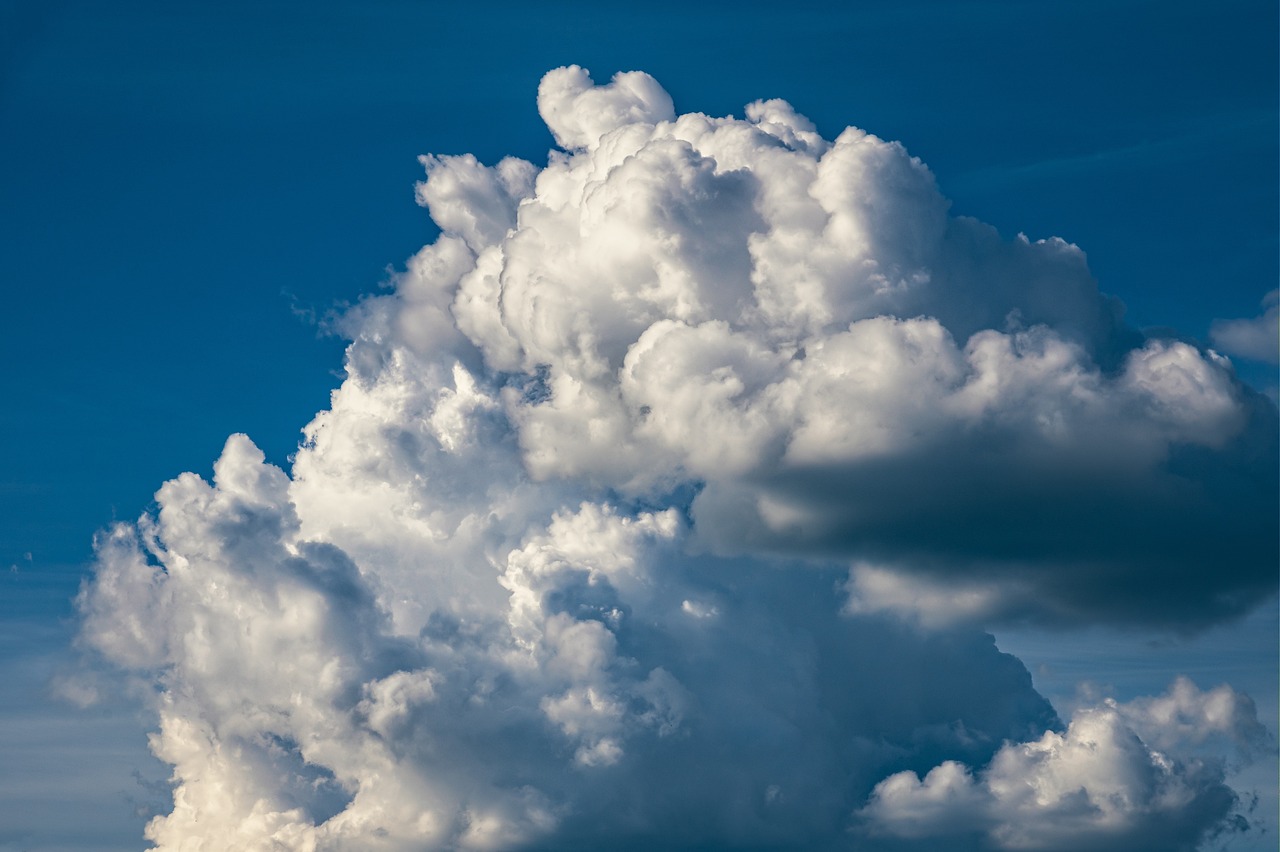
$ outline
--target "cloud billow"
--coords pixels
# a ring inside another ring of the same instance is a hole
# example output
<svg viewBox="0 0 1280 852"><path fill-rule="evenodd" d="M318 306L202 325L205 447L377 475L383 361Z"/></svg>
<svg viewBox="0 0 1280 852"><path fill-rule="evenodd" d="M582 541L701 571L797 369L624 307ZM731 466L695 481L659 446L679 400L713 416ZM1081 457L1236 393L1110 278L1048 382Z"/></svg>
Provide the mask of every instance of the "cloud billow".
<svg viewBox="0 0 1280 852"><path fill-rule="evenodd" d="M473 268L427 286L445 287L432 309L447 313L483 360L483 373L542 375L546 393L531 399L501 392L530 473L537 479L582 479L628 493L659 492L690 481L702 488L691 507L699 543L715 553L801 550L866 559L942 582L977 576L988 587L1022 589L993 611L1063 620L1201 624L1238 614L1275 585L1275 409L1237 381L1226 359L1179 341L1143 338L1122 322L1119 304L1099 293L1079 249L1059 240L1006 242L981 222L951 217L927 169L899 146L850 128L830 144L780 100L752 104L746 121L673 114L668 102L628 76L594 89L582 70L565 69L544 80L539 107L569 154L557 154L517 200L511 160L490 171L468 158L434 158L422 197L448 239L461 239L476 256ZM1232 541L1230 565L1221 571L1222 541Z"/></svg>
<svg viewBox="0 0 1280 852"><path fill-rule="evenodd" d="M1273 290L1262 299L1265 310L1261 315L1249 319L1215 320L1211 327L1211 336L1215 344L1229 354L1272 364L1280 363L1280 291Z"/></svg>
<svg viewBox="0 0 1280 852"><path fill-rule="evenodd" d="M829 848L959 837L981 848L1052 848L1072 829L1122 844L1179 809L1179 831L1192 842L1238 822L1222 764L1176 755L1214 735L1258 738L1251 703L1225 686L1214 700L1236 707L1230 732L1200 724L1201 695L1189 682L1148 703L1083 709L1065 728L1020 665L974 626L1009 618L1198 627L1241 613L1275 588L1275 408L1238 382L1227 359L1178 341L1142 338L1098 290L1078 249L1061 241L1003 240L987 225L951 215L928 170L900 146L851 128L829 142L782 100L753 103L743 119L680 115L654 79L632 71L601 87L575 66L546 75L538 105L559 146L542 169L511 157L490 168L469 156L428 156L418 195L443 233L411 259L391 294L366 299L345 315L348 378L310 425L289 474L268 464L245 435L229 438L211 483L186 473L157 492L157 512L101 535L95 575L80 596L85 643L149 684L160 724L151 747L174 768L174 809L146 829L158 848L250 849ZM1009 799L1001 784L1050 776L1080 781L1057 798ZM1108 766L1155 781L1118 792Z"/></svg>

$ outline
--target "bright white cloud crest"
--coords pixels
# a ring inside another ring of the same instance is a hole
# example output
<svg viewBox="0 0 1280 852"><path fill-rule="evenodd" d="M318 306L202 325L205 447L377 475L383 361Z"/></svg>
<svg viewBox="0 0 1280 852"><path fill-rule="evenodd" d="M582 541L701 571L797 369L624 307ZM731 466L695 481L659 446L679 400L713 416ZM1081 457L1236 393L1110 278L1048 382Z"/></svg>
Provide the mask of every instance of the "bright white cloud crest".
<svg viewBox="0 0 1280 852"><path fill-rule="evenodd" d="M417 193L443 234L411 260L392 294L368 299L347 314L348 378L308 428L290 475L268 464L244 435L230 438L210 484L188 473L160 489L157 514L102 535L96 575L80 597L86 642L153 685L160 724L152 749L174 767L174 809L147 828L158 849L550 849L765 844L844 849L856 835L889 844L956 832L994 848L1053 848L1072 824L1123 842L1177 804L1192 842L1226 821L1235 802L1219 763L1180 763L1155 750L1199 719L1194 685L1127 713L1109 705L1079 714L1064 733L1021 665L963 622L1017 615L1072 621L1205 622L1241 611L1274 584L1257 527L1275 498L1249 471L1275 419L1234 377L1227 360L1179 341L1143 340L1096 289L1079 249L1057 240L1004 242L987 225L951 217L929 171L900 146L851 128L829 143L784 101L755 102L740 119L675 114L669 95L645 73L620 74L603 87L575 66L545 76L538 107L560 146L543 169L513 158L488 168L470 156L422 158L428 176ZM1200 571L1223 534L1243 540L1231 571ZM1253 508L1205 506L1243 482ZM1006 792L1015 777L1049 792L1037 798ZM1248 701L1224 687L1216 706Z"/></svg>

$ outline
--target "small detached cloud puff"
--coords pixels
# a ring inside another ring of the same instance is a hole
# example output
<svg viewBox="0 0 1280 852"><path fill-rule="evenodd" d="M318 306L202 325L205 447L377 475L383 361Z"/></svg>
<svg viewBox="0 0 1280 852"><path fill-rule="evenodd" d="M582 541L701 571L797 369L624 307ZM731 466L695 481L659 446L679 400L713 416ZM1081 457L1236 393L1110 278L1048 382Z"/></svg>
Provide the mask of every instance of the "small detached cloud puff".
<svg viewBox="0 0 1280 852"><path fill-rule="evenodd" d="M951 215L928 170L901 147L850 127L831 142L782 100L752 103L743 119L680 114L654 79L634 71L598 87L581 67L552 70L539 87L539 109L560 147L542 168L511 157L490 168L470 156L426 156L418 195L442 233L412 258L390 294L366 299L346 314L347 378L310 425L289 473L268 464L246 436L231 436L209 482L187 473L160 488L154 513L101 534L94 576L79 596L84 643L147 685L160 724L151 748L173 768L173 809L146 827L155 848L343 850L681 848L887 848L946 837L982 848L1059 848L1071 831L1120 848L1160 826L1194 843L1241 820L1215 748L1262 749L1252 703L1226 686L1205 694L1187 680L1160 698L1081 709L1065 728L1020 664L977 627L1007 619L1200 627L1241 613L1274 590L1276 411L1240 383L1226 358L1179 341L1143 338L1097 288L1078 249L1060 241L1003 240L987 225Z"/></svg>

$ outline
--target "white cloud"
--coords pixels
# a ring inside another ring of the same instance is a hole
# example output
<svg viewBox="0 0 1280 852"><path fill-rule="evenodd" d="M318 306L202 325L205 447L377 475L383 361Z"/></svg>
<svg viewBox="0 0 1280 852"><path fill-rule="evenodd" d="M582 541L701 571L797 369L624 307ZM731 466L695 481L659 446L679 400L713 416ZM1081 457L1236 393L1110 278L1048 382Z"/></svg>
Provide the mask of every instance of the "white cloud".
<svg viewBox="0 0 1280 852"><path fill-rule="evenodd" d="M455 232L479 253L470 271L441 273L434 310L449 310L472 347L450 342L446 352L488 373L535 481L585 481L630 495L659 494L688 481L703 485L691 508L701 544L717 552L816 550L875 560L917 573L922 563L963 575L977 566L1041 593L994 605L991 612L1089 621L1102 613L1095 600L1103 577L1113 575L1107 617L1183 620L1188 598L1221 602L1201 612L1207 621L1235 612L1253 594L1208 587L1218 581L1259 588L1273 585L1268 529L1276 491L1247 445L1275 428L1273 415L1237 383L1226 360L1179 342L1143 338L1120 321L1120 307L1099 293L1078 248L1058 240L1006 242L982 223L951 217L928 169L900 146L852 128L828 143L783 101L753 103L742 120L673 114L645 75L626 74L594 89L584 71L572 67L547 75L539 104L570 153L555 153L529 189L487 191L481 209L510 205L485 218L515 222L503 239L477 240L456 206L475 203L447 173L438 194L444 246ZM1219 539L1244 535L1234 572L1198 572ZM1213 494L1171 487L1169 463L1186 456L1207 469L1172 475L1221 483ZM1178 601L1154 600L1138 591L1171 570L1189 579ZM956 521L957 485L966 479L981 496L973 520ZM511 187L509 160L483 179L465 162L471 184ZM1003 540L993 518L1015 518L1021 545ZM1096 514L1081 518L1080 490L1095 493ZM1240 523L1214 515L1227 502L1248 517ZM1176 542L1162 533L1172 523L1196 539ZM1098 527L1101 534L1081 538L1080 526Z"/></svg>
<svg viewBox="0 0 1280 852"><path fill-rule="evenodd" d="M870 807L953 813L997 795L968 766L1008 766L1008 777L1060 771L1046 755L1131 728L1152 744L1180 725L1230 739L1253 717L1243 699L1198 693L1101 711L1064 735L1022 666L967 624L1014 615L1079 622L1155 620L1193 626L1237 612L1274 587L1271 485L1257 477L1276 423L1219 357L1178 342L1141 339L1097 291L1078 249L1060 241L1004 241L983 224L950 217L927 169L899 146L851 128L829 143L781 100L749 105L746 120L679 115L652 77L632 71L599 88L577 67L544 78L538 107L562 146L542 169L511 158L490 169L470 157L427 157L418 196L444 233L410 260L391 293L362 301L340 323L351 337L345 381L310 425L289 474L270 465L246 436L230 437L210 482L188 473L160 488L155 512L100 536L95 575L80 597L85 644L149 685L159 723L151 748L174 768L174 809L147 827L157 848L258 849L590 848L780 844L838 847L876 783L890 777ZM1171 763L1158 787L1199 803L1205 777ZM1141 749L1095 766L1076 748L1069 766L1092 779L1152 757ZM1233 565L1202 570L1232 540ZM973 832L1001 825L988 804ZM1226 811L1207 809L1193 826L1205 830ZM897 771L940 765L920 783Z"/></svg>
<svg viewBox="0 0 1280 852"><path fill-rule="evenodd" d="M674 120L675 114L671 98L652 77L641 72L618 73L608 85L595 86L587 71L576 65L554 70L545 75L538 89L539 113L552 131L558 144L567 149L582 149L596 146L606 134L624 127Z"/></svg>
<svg viewBox="0 0 1280 852"><path fill-rule="evenodd" d="M1033 741L1005 744L986 766L976 772L956 761L943 762L921 776L907 770L880 781L860 815L871 834L908 840L964 836L976 837L980 848L1040 850L1097 849L1195 849L1208 834L1228 826L1243 827L1242 818L1229 819L1238 800L1224 782L1222 765L1195 759L1181 759L1152 745L1172 750L1203 739L1207 732L1231 725L1219 711L1246 699L1224 686L1204 694L1188 681L1180 678L1166 695L1125 705L1112 701L1077 711L1064 733L1048 731ZM1251 730L1258 724L1254 717L1243 724Z"/></svg>
<svg viewBox="0 0 1280 852"><path fill-rule="evenodd" d="M338 492L359 520L367 500L387 513L376 542L335 525L353 554L306 536L295 497L318 483L289 479L242 436L230 438L211 484L187 474L159 490L157 516L136 528L120 527L101 543L96 578L82 596L85 640L110 660L151 681L159 723L151 748L174 769L174 811L151 821L147 836L162 850L199 838L209 848L513 848L533 839L568 848L597 841L604 814L622 820L608 829L637 841L660 836L691 807L701 815L677 842L742 842L755 837L826 843L878 775L908 755L986 756L1005 738L1039 730L1054 719L1020 667L980 634L929 636L879 620L841 617L838 577L832 570L781 571L769 564L704 559L681 552L687 528L675 510L627 512L590 500L541 517L547 505L513 495L477 521L464 500L484 498L441 488L452 514L424 505L405 515L401 496L372 487L390 468L378 467L362 491ZM363 424L340 441L382 462L403 437L392 433L375 446ZM480 533L435 538L432 524L461 529L479 523ZM339 436L333 422L312 451L332 450ZM466 552L472 573L450 566ZM747 817L741 810L768 801L768 809ZM925 684L896 676L899 671L919 672ZM514 526L527 531L513 542L502 530ZM348 472L364 467L341 455Z"/></svg>
<svg viewBox="0 0 1280 852"><path fill-rule="evenodd" d="M1211 335L1214 343L1225 352L1232 355L1273 364L1280 362L1280 290L1273 290L1264 297L1262 303L1265 310L1260 316L1245 319L1215 320L1211 328Z"/></svg>
<svg viewBox="0 0 1280 852"><path fill-rule="evenodd" d="M851 614L888 613L933 628L969 623L980 623L994 614L1001 603L1013 597L1015 590L1008 588L999 589L976 582L962 580L946 583L917 578L860 561L851 568L847 588L849 595L844 610Z"/></svg>
<svg viewBox="0 0 1280 852"><path fill-rule="evenodd" d="M1127 703L1113 705L1127 724L1147 742L1158 748L1175 750L1222 740L1234 746L1242 758L1248 760L1260 752L1275 751L1275 744L1263 725L1258 721L1256 708L1251 698L1224 684L1203 692L1187 677L1178 677L1163 696L1136 699Z"/></svg>

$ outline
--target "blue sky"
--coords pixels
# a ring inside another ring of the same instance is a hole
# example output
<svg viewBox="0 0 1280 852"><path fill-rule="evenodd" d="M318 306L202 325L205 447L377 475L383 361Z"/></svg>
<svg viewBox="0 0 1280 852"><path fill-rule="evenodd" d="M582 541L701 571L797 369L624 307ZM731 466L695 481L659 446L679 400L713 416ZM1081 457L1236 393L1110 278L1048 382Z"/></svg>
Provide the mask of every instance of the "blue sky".
<svg viewBox="0 0 1280 852"><path fill-rule="evenodd" d="M1124 301L1127 323L1207 346L1214 320L1256 317L1277 280L1277 13L1274 3L903 3L693 5L658 3L624 11L587 4L488 4L479 10L422 3L213 4L18 2L0 7L0 246L6 297L0 489L0 565L9 566L0 603L0 663L8 680L0 789L22 791L22 813L0 812L0 849L137 848L145 809L164 797L136 781L159 782L167 770L144 752L150 717L119 696L82 711L53 695L78 664L69 644L77 629L71 600L89 566L95 531L146 511L160 483L190 469L206 477L230 433L246 432L274 464L286 466L307 424L340 383L344 340L320 333L315 319L375 291L440 232L412 196L421 154L472 154L489 165L510 154L541 165L555 141L536 111L538 82L549 69L576 62L603 84L617 71L646 70L670 93L677 112L743 116L743 105L760 98L785 98L830 140L849 124L902 144L930 167L952 213L993 224L1005 239L1060 237L1083 248L1099 289ZM1188 639L1176 630L994 630L1002 648L1019 653L1061 715L1081 680L1110 684L1120 699L1157 693L1179 672L1207 688L1225 680L1252 695L1275 733L1276 599L1262 595L1248 618ZM1243 359L1236 369L1257 390L1275 389L1275 365Z"/></svg>

